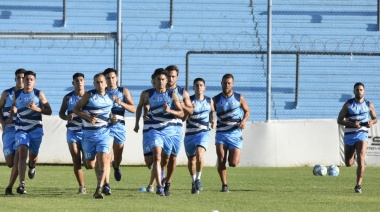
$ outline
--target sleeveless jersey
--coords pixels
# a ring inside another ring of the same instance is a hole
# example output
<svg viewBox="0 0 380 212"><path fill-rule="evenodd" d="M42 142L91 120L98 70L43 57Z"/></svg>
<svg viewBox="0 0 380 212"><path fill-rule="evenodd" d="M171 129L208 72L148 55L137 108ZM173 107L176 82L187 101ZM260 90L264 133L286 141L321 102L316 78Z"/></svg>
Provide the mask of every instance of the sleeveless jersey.
<svg viewBox="0 0 380 212"><path fill-rule="evenodd" d="M78 101L82 99L77 96L76 96L74 91L71 92L65 95L66 100L67 104L67 114L69 114L73 113L73 110ZM75 114L73 114L73 119L74 120L68 121L66 125L67 129L71 130L75 132L81 131L82 125L82 119L78 116Z"/></svg>
<svg viewBox="0 0 380 212"><path fill-rule="evenodd" d="M83 129L86 130L95 130L100 128L104 128L108 127L108 123L109 117L113 103L113 100L107 94L103 96L99 95L95 89L88 91L90 95L90 97L88 103L82 108L82 112L83 112L90 115L97 115L97 120L95 124L92 124L85 119L82 119Z"/></svg>
<svg viewBox="0 0 380 212"><path fill-rule="evenodd" d="M23 90L19 90L15 92L15 105L17 109L17 118L15 126L17 132L19 131L30 132L38 128L42 128L42 114L39 112L34 111L27 107L28 104L33 101L36 106L40 108L42 108L40 101L39 95L41 91L37 89L33 89L33 91L29 93L24 93Z"/></svg>
<svg viewBox="0 0 380 212"><path fill-rule="evenodd" d="M368 132L368 128L365 126L367 125L370 118L370 102L365 100L361 103L356 102L354 98L347 100L348 106L348 112L346 117L345 117L347 121L356 122L356 121L360 121L361 122L361 126L362 127L358 128L345 127L345 131L344 129L345 134L351 134L359 132Z"/></svg>
<svg viewBox="0 0 380 212"><path fill-rule="evenodd" d="M149 114L151 121L150 121L148 129L152 129L159 130L167 128L171 128L177 125L177 119L174 115L167 113L163 111L163 104L167 104L172 108L173 101L172 98L173 91L169 90L163 93L157 93L154 88L153 90L149 90L149 103L150 105Z"/></svg>
<svg viewBox="0 0 380 212"><path fill-rule="evenodd" d="M231 96L227 98L222 95L222 93L221 93L214 97L216 114L217 116L217 124L216 131L219 132L227 132L232 131L239 128L238 123L242 121L244 114L244 113L240 106L241 106L240 99L240 94L235 92L231 95Z"/></svg>
<svg viewBox="0 0 380 212"><path fill-rule="evenodd" d="M6 97L6 98L4 106L2 110L3 120L7 123L10 113L10 112L12 108L13 100L13 96L15 93L14 87L13 87L6 90L5 89ZM13 123L8 125L7 124L7 128L11 127L15 127L16 117L16 115L14 115L13 118Z"/></svg>
<svg viewBox="0 0 380 212"><path fill-rule="evenodd" d="M125 124L125 120L124 118L125 112L126 110L120 105L115 102L113 102L112 113L114 116L115 114L118 119L118 122L122 124ZM106 92L109 96L113 101L115 97L118 97L122 102L126 103L123 92L123 87L117 87L119 88L112 90L108 90L106 87Z"/></svg>
<svg viewBox="0 0 380 212"><path fill-rule="evenodd" d="M152 118L148 110L148 114L147 114L149 118L146 121L144 118L143 122L144 126L143 124L143 133L147 133L149 130L150 125L152 122ZM144 93L154 92L156 90L153 88L149 88L151 89L144 90ZM143 109L144 111L144 108Z"/></svg>
<svg viewBox="0 0 380 212"><path fill-rule="evenodd" d="M195 98L195 95L190 96L190 97L191 102L195 105L193 114L189 116L186 122L186 134L184 135L190 135L195 134L200 132L209 131L209 115L211 111L211 99L205 95L203 100L199 100Z"/></svg>

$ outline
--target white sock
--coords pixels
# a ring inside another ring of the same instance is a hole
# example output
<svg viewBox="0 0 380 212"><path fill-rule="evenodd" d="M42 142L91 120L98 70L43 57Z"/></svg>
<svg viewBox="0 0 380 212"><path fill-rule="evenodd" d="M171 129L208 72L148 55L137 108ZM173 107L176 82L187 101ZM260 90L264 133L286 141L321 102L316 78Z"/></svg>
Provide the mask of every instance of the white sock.
<svg viewBox="0 0 380 212"><path fill-rule="evenodd" d="M196 172L196 180L200 180L202 172Z"/></svg>
<svg viewBox="0 0 380 212"><path fill-rule="evenodd" d="M192 181L193 182L195 182L196 178L196 175L191 175Z"/></svg>

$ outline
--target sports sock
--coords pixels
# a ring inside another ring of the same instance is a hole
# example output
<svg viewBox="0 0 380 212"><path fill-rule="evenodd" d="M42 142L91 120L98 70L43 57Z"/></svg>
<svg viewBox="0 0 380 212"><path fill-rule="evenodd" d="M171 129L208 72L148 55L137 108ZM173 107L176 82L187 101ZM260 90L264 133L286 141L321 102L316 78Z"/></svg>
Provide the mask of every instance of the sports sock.
<svg viewBox="0 0 380 212"><path fill-rule="evenodd" d="M202 172L196 172L196 180L200 180Z"/></svg>
<svg viewBox="0 0 380 212"><path fill-rule="evenodd" d="M165 178L165 172L163 168L161 171L161 180Z"/></svg>
<svg viewBox="0 0 380 212"><path fill-rule="evenodd" d="M196 177L195 173L194 175L192 175L191 174L192 182L195 182L196 178Z"/></svg>

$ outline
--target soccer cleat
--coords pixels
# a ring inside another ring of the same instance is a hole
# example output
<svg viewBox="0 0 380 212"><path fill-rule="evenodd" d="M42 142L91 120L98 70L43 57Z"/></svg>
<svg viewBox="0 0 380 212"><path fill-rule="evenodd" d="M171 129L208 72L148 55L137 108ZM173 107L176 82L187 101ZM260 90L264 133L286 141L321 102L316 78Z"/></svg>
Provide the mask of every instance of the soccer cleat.
<svg viewBox="0 0 380 212"><path fill-rule="evenodd" d="M82 195L86 194L86 190L85 186L80 186L78 190L77 194L81 194Z"/></svg>
<svg viewBox="0 0 380 212"><path fill-rule="evenodd" d="M5 191L5 195L14 195L12 192L12 188L8 187L7 187Z"/></svg>
<svg viewBox="0 0 380 212"><path fill-rule="evenodd" d="M201 191L203 190L203 187L201 183L200 179L197 179L195 182L196 190Z"/></svg>
<svg viewBox="0 0 380 212"><path fill-rule="evenodd" d="M222 188L221 192L225 192L228 193L229 192L228 185L222 185Z"/></svg>
<svg viewBox="0 0 380 212"><path fill-rule="evenodd" d="M165 196L169 196L170 194L170 183L166 182L165 185L164 190Z"/></svg>
<svg viewBox="0 0 380 212"><path fill-rule="evenodd" d="M121 171L119 166L119 168L115 168L114 163L114 161L112 161L112 166L114 169L114 177L116 181L120 181L122 176L122 172Z"/></svg>
<svg viewBox="0 0 380 212"><path fill-rule="evenodd" d="M33 179L35 177L36 171L35 167L29 167L28 175L29 179Z"/></svg>
<svg viewBox="0 0 380 212"><path fill-rule="evenodd" d="M166 182L166 178L162 178L161 183L162 187L165 187Z"/></svg>
<svg viewBox="0 0 380 212"><path fill-rule="evenodd" d="M103 189L102 189L104 194L107 196L111 195L111 191L110 184L107 183L103 185Z"/></svg>
<svg viewBox="0 0 380 212"><path fill-rule="evenodd" d="M356 194L357 193L362 193L361 186L362 185L356 185L354 190Z"/></svg>
<svg viewBox="0 0 380 212"><path fill-rule="evenodd" d="M26 187L24 183L20 183L19 186L16 191L18 192L16 193L23 194L27 194L27 192Z"/></svg>
<svg viewBox="0 0 380 212"><path fill-rule="evenodd" d="M164 188L160 187L162 186L157 186L157 189L156 194L161 196L165 196Z"/></svg>
<svg viewBox="0 0 380 212"><path fill-rule="evenodd" d="M192 183L192 187L191 192L193 194L199 194L199 190L196 189L196 187L195 183Z"/></svg>
<svg viewBox="0 0 380 212"><path fill-rule="evenodd" d="M146 192L150 193L154 193L154 189L153 185L148 185L146 189Z"/></svg>
<svg viewBox="0 0 380 212"><path fill-rule="evenodd" d="M93 194L93 198L96 199L103 199L104 197L102 192L102 188L101 187L97 187L95 193Z"/></svg>

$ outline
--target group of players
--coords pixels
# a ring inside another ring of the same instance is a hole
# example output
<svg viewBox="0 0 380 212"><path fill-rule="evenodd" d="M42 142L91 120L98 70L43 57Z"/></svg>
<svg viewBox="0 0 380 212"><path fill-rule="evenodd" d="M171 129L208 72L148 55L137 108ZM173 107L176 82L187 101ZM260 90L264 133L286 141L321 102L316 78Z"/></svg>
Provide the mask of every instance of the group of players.
<svg viewBox="0 0 380 212"><path fill-rule="evenodd" d="M116 181L120 181L122 177L120 166L126 135L125 120L125 112L136 113L135 132L139 131L140 116L143 116L143 151L146 164L151 170L151 177L146 191L169 197L172 177L176 167L176 159L182 144L183 136L183 122L186 121L186 128L183 142L188 159L188 168L192 180L191 193L198 194L203 188L201 181L202 168L204 163L203 156L208 147L210 139L210 126L214 129L215 121L215 112L217 117L215 141L217 157L217 168L222 184L221 192L228 192L226 166L227 160L230 167L236 167L240 160L240 151L243 144L242 131L250 115L250 110L243 96L233 91L234 79L233 74L225 74L221 80L222 92L212 98L205 96L206 82L201 78L196 78L193 83L194 95L190 96L187 90L175 84L178 78L179 70L177 66L171 65L164 69L160 68L156 69L152 75L152 87L142 92L136 108L128 89L117 85L118 78L116 69L108 68L93 77L94 90L85 91L85 81L83 73L74 73L72 83L75 89L64 96L59 113L60 118L67 121L67 141L72 158L74 171L79 187L78 194L87 194L81 164L83 163L88 170L94 168L97 180L97 185L93 198L102 199L106 195L111 195L111 190L109 178L112 165ZM15 73L16 86L6 90L2 94L0 101L0 120L3 131L3 150L7 165L12 169L9 183L5 191L5 195L13 195L12 188L18 176L20 182L16 191L20 194L26 194L25 176L27 163L29 168L28 173L29 178L33 179L36 173L36 165L43 134L42 123L42 114L51 116L52 110L43 92L34 88L36 81L36 73L19 68ZM156 192L153 186L156 182Z"/></svg>

